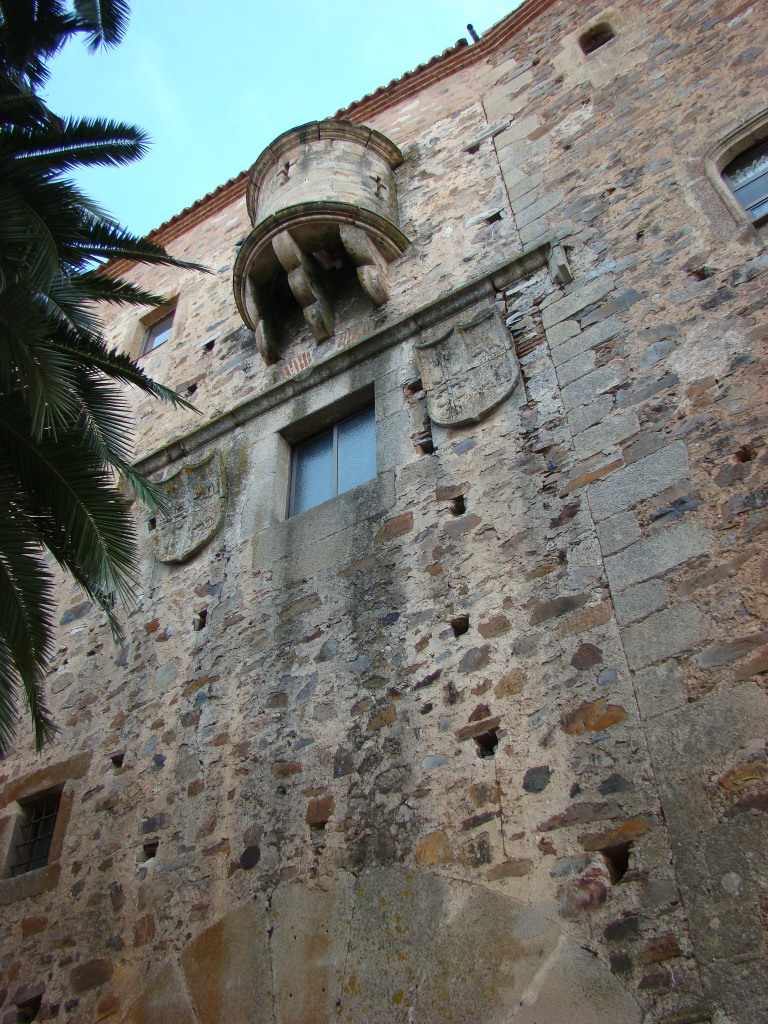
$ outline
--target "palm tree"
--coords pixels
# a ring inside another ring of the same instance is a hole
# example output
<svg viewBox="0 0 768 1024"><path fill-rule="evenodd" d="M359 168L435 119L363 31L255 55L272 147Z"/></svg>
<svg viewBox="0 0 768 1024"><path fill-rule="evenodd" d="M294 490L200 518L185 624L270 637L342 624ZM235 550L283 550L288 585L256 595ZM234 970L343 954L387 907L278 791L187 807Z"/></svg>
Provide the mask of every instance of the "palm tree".
<svg viewBox="0 0 768 1024"><path fill-rule="evenodd" d="M53 578L46 566L51 554L105 613L116 639L123 637L114 609L115 597L130 601L138 570L130 491L154 509L163 505L157 489L131 467L131 416L122 391L127 384L162 399L186 405L175 393L151 380L134 360L106 345L93 302L157 304L164 300L112 275L107 260L191 266L172 259L162 248L123 229L64 175L80 167L124 164L142 156L148 140L135 126L98 119L63 120L49 111L37 93L48 77L46 62L71 38L84 33L90 49L120 41L128 14L125 0L20 0L0 0L0 509L0 754L10 745L18 722L20 693L32 719L38 750L56 731L45 702L43 684L53 649Z"/></svg>

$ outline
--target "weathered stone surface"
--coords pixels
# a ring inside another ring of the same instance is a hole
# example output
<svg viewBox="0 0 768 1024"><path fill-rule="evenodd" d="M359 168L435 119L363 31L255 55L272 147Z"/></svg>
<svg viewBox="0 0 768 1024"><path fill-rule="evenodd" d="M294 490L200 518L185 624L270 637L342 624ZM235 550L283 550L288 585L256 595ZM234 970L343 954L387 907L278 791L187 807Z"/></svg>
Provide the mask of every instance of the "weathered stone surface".
<svg viewBox="0 0 768 1024"><path fill-rule="evenodd" d="M529 859L522 858L505 861L490 868L487 876L489 881L496 881L504 878L525 876L531 872L534 863Z"/></svg>
<svg viewBox="0 0 768 1024"><path fill-rule="evenodd" d="M706 529L698 524L682 522L673 524L647 539L638 542L618 553L605 559L606 572L613 591L622 591L633 585L663 574L671 569L708 552L712 546L712 538Z"/></svg>
<svg viewBox="0 0 768 1024"><path fill-rule="evenodd" d="M155 981L133 1011L136 1024L178 1020L184 1024L197 1020L202 1024L223 1024L230 1020L237 1024L243 1024L254 1019L254 1012L265 1021L271 1016L272 988L267 931L270 923L260 902L252 901L205 930L192 942L188 944L182 956L183 978L176 971L168 971Z"/></svg>
<svg viewBox="0 0 768 1024"><path fill-rule="evenodd" d="M642 535L635 514L631 512L623 512L601 522L598 526L598 536L600 540L601 548L604 555L610 555L641 539Z"/></svg>
<svg viewBox="0 0 768 1024"><path fill-rule="evenodd" d="M609 293L613 287L613 282L611 278L605 277L592 282L588 285L574 286L568 294L548 307L543 316L543 324L546 330L559 322L569 319L588 306L597 302Z"/></svg>
<svg viewBox="0 0 768 1024"><path fill-rule="evenodd" d="M605 519L629 508L680 482L685 478L688 468L688 457L685 445L677 441L615 473L609 479L595 483L589 490L589 501L593 514L597 520Z"/></svg>
<svg viewBox="0 0 768 1024"><path fill-rule="evenodd" d="M735 639L724 644L714 646L707 648L696 655L696 661L702 668L713 669L729 664L742 658L751 653L757 648L768 643L768 632L762 631L740 639Z"/></svg>
<svg viewBox="0 0 768 1024"><path fill-rule="evenodd" d="M630 667L636 669L667 659L696 647L707 633L707 621L692 602L684 602L655 613L627 628L624 633L624 647Z"/></svg>
<svg viewBox="0 0 768 1024"><path fill-rule="evenodd" d="M596 833L583 833L579 835L578 841L585 850L592 851L610 850L610 848L634 841L648 831L648 824L642 818L631 818L614 828Z"/></svg>
<svg viewBox="0 0 768 1024"><path fill-rule="evenodd" d="M88 961L71 970L70 975L70 983L72 990L76 993L82 993L101 986L110 980L114 972L113 966L108 960L97 958Z"/></svg>
<svg viewBox="0 0 768 1024"><path fill-rule="evenodd" d="M568 410L588 404L598 395L620 384L626 378L626 367L622 360L617 359L592 371L571 384L562 389L562 400Z"/></svg>
<svg viewBox="0 0 768 1024"><path fill-rule="evenodd" d="M531 615L531 623L535 625L568 613L583 606L588 601L588 595L584 594L568 595L540 602L535 606Z"/></svg>
<svg viewBox="0 0 768 1024"><path fill-rule="evenodd" d="M665 585L660 580L651 580L614 593L613 600L617 621L623 625L639 620L667 605L669 601L669 594Z"/></svg>
<svg viewBox="0 0 768 1024"><path fill-rule="evenodd" d="M476 737L497 728L500 724L501 718L497 716L488 718L463 727L457 730L455 735L458 741L462 741Z"/></svg>
<svg viewBox="0 0 768 1024"><path fill-rule="evenodd" d="M455 857L448 838L445 832L439 831L423 837L419 842L415 851L415 859L418 864L450 864L455 862Z"/></svg>
<svg viewBox="0 0 768 1024"><path fill-rule="evenodd" d="M548 765L532 768L527 770L523 779L522 787L526 792L533 793L543 792L548 785L552 776L552 772Z"/></svg>
<svg viewBox="0 0 768 1024"><path fill-rule="evenodd" d="M599 698L594 701L585 703L564 715L560 721L564 732L570 735L577 735L589 732L598 732L626 720L627 714L623 707L616 705L608 704L604 698Z"/></svg>
<svg viewBox="0 0 768 1024"><path fill-rule="evenodd" d="M574 440L577 454L580 458L585 459L599 452L611 453L620 445L639 431L640 425L635 414L631 412L624 412L615 414L575 435Z"/></svg>
<svg viewBox="0 0 768 1024"><path fill-rule="evenodd" d="M464 673L469 673L477 671L487 665L490 660L490 646L486 644L480 647L472 648L465 653L459 662L458 671Z"/></svg>

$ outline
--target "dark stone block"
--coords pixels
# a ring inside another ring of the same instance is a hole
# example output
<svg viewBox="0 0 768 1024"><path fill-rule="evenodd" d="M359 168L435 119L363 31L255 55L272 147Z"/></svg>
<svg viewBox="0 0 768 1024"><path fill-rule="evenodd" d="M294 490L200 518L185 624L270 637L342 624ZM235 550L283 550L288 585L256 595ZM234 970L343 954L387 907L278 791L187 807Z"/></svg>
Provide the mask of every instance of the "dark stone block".
<svg viewBox="0 0 768 1024"><path fill-rule="evenodd" d="M524 776L522 785L525 792L534 793L542 792L549 784L553 773L548 765L531 768L527 770Z"/></svg>
<svg viewBox="0 0 768 1024"><path fill-rule="evenodd" d="M259 846L254 844L249 846L244 849L239 859L240 867L244 870L250 870L258 864L261 854Z"/></svg>

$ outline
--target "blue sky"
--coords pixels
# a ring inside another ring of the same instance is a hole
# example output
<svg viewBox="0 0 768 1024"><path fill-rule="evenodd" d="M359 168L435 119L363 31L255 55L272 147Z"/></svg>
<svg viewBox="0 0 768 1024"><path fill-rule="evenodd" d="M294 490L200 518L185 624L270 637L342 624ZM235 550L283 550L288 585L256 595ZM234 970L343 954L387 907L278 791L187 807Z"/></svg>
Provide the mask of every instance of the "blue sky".
<svg viewBox="0 0 768 1024"><path fill-rule="evenodd" d="M53 61L47 95L50 107L60 115L105 116L141 125L152 136L152 150L142 162L128 168L91 171L79 179L90 195L132 230L145 233L253 163L263 148L280 133L301 123L325 117L441 52L465 35L468 21L481 33L520 4L518 0L390 0L377 4L356 0L283 0L282 4L245 0L221 0L215 7L200 0L133 0L131 19L123 45L91 57L79 42L73 42Z"/></svg>

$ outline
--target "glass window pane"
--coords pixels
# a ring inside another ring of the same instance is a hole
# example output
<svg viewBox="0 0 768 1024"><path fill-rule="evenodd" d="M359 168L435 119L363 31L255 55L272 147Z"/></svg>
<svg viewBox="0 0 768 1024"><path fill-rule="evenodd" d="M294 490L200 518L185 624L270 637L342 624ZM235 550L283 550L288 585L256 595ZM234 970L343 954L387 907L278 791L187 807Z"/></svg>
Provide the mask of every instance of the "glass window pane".
<svg viewBox="0 0 768 1024"><path fill-rule="evenodd" d="M167 341L170 336L173 324L174 314L170 313L147 329L145 340L144 353L152 351Z"/></svg>
<svg viewBox="0 0 768 1024"><path fill-rule="evenodd" d="M290 514L295 515L319 504L334 496L333 449L333 431L331 430L297 446L294 450L294 469L293 496Z"/></svg>
<svg viewBox="0 0 768 1024"><path fill-rule="evenodd" d="M743 153L729 164L724 172L733 189L738 189L760 175L768 172L768 140Z"/></svg>
<svg viewBox="0 0 768 1024"><path fill-rule="evenodd" d="M747 209L760 202L768 196L768 171L766 173L753 179L748 183L740 188L734 190L734 194L742 205Z"/></svg>
<svg viewBox="0 0 768 1024"><path fill-rule="evenodd" d="M342 493L376 476L375 425L375 411L371 408L339 424L338 428L338 492Z"/></svg>

